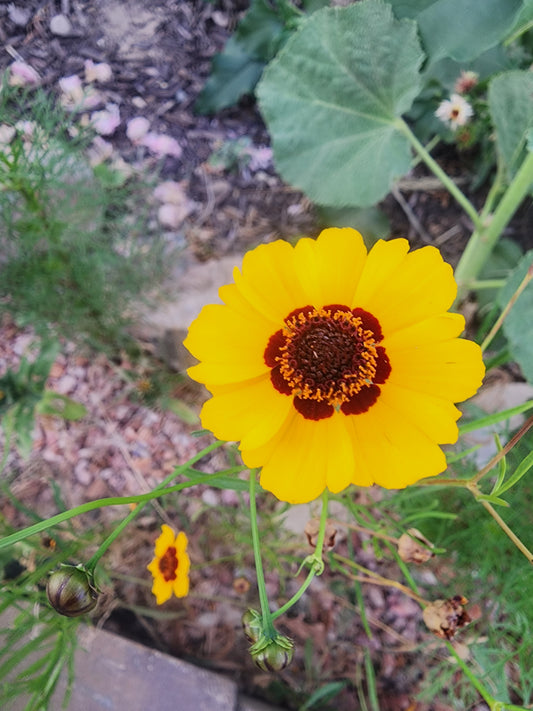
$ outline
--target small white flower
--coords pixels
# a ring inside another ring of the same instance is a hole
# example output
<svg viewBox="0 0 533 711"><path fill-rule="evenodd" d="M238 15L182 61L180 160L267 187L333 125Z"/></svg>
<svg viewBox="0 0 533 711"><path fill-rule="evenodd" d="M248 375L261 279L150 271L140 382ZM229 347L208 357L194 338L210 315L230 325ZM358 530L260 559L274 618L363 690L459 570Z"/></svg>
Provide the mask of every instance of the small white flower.
<svg viewBox="0 0 533 711"><path fill-rule="evenodd" d="M147 118L140 116L133 118L127 123L126 134L132 143L139 144L149 131L150 122Z"/></svg>
<svg viewBox="0 0 533 711"><path fill-rule="evenodd" d="M458 94L454 93L449 100L443 100L435 112L435 116L455 131L458 127L466 125L474 113L472 107L467 100Z"/></svg>
<svg viewBox="0 0 533 711"><path fill-rule="evenodd" d="M38 83L40 79L39 75L35 69L25 62L21 61L14 61L9 67L9 75L8 82L10 86L25 86L34 85Z"/></svg>
<svg viewBox="0 0 533 711"><path fill-rule="evenodd" d="M120 114L118 105L110 103L106 105L106 109L101 111L96 111L91 115L90 122L96 132L105 136L113 134L116 129L120 124Z"/></svg>
<svg viewBox="0 0 533 711"><path fill-rule="evenodd" d="M104 83L111 80L112 76L112 71L110 65L106 63L95 63L91 60L87 59L84 64L85 74L85 80L90 83L96 81Z"/></svg>

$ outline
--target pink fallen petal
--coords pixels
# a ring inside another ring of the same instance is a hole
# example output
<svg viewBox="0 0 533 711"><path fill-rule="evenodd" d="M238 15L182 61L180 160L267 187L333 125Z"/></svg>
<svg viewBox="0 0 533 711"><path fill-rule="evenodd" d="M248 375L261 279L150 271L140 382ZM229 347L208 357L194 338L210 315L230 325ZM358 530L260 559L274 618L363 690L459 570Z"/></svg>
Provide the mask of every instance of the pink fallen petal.
<svg viewBox="0 0 533 711"><path fill-rule="evenodd" d="M101 135L112 135L116 129L120 124L120 116L119 107L115 104L107 104L105 110L94 112L91 116L90 121L95 131Z"/></svg>
<svg viewBox="0 0 533 711"><path fill-rule="evenodd" d="M182 152L182 149L178 142L172 137L165 134L160 134L149 132L143 137L142 144L155 154L161 157L166 155L173 156L177 158L181 156Z"/></svg>
<svg viewBox="0 0 533 711"><path fill-rule="evenodd" d="M14 61L9 67L9 77L8 82L10 86L25 86L34 85L38 83L40 79L39 75L35 69L25 62L21 61Z"/></svg>
<svg viewBox="0 0 533 711"><path fill-rule="evenodd" d="M174 229L178 228L183 222L191 210L185 205L178 205L170 203L165 203L158 208L158 220L163 227Z"/></svg>
<svg viewBox="0 0 533 711"><path fill-rule="evenodd" d="M84 64L85 72L85 78L88 83L95 81L104 83L111 80L112 76L112 71L110 65L104 62L95 64L91 59L87 59Z"/></svg>
<svg viewBox="0 0 533 711"><path fill-rule="evenodd" d="M128 123L126 130L127 137L135 144L139 144L149 131L150 121L144 117L140 116L132 118Z"/></svg>
<svg viewBox="0 0 533 711"><path fill-rule="evenodd" d="M170 203L180 205L187 201L187 199L183 187L177 181L165 181L158 185L154 190L154 195L155 199L163 203Z"/></svg>

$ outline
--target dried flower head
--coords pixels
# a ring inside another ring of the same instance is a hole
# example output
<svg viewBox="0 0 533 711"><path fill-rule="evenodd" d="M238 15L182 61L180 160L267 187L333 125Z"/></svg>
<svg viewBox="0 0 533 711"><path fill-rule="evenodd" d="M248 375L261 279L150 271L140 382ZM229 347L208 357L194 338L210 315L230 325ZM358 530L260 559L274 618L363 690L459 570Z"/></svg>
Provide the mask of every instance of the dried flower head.
<svg viewBox="0 0 533 711"><path fill-rule="evenodd" d="M457 595L452 598L444 600L436 600L425 607L423 613L423 618L426 625L434 634L444 639L451 640L459 629L470 623L471 619L464 607L469 601L461 595Z"/></svg>
<svg viewBox="0 0 533 711"><path fill-rule="evenodd" d="M477 84L479 80L479 76L476 72L472 71L468 71L462 70L460 75L457 79L454 86L454 91L458 94L463 94L467 93L473 89Z"/></svg>
<svg viewBox="0 0 533 711"><path fill-rule="evenodd" d="M312 518L307 523L304 529L309 545L313 548L316 548L319 530L320 528L320 520L317 518ZM324 550L331 550L334 548L337 529L332 522L328 520L326 523L324 541Z"/></svg>
<svg viewBox="0 0 533 711"><path fill-rule="evenodd" d="M400 536L398 543L398 553L401 559L405 562L420 564L428 561L434 554L432 550L433 544L419 531L415 528L411 528Z"/></svg>

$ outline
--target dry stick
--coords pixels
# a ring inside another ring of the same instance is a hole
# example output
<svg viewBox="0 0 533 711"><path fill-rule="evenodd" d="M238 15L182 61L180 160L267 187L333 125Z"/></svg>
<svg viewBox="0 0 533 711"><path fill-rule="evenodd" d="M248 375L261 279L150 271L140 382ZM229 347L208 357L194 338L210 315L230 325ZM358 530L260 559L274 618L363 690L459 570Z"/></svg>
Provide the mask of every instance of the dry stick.
<svg viewBox="0 0 533 711"><path fill-rule="evenodd" d="M424 607L428 606L429 602L404 585L394 580L388 579L361 565L347 558L338 554L333 554L333 558L350 566L364 573L364 575L355 575L347 571L343 571L349 578L360 582L389 587L394 587L413 599Z"/></svg>

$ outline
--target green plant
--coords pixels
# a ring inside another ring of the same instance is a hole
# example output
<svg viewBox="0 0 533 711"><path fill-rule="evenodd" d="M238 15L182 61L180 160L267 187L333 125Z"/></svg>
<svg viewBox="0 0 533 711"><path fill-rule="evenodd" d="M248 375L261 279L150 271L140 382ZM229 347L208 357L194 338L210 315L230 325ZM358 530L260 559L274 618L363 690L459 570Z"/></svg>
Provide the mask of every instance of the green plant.
<svg viewBox="0 0 533 711"><path fill-rule="evenodd" d="M5 440L2 470L8 454L12 437L23 454L28 455L31 449L34 421L37 414L56 415L68 420L78 420L86 414L84 406L68 397L45 388L46 382L52 365L59 351L59 343L53 339L41 343L38 352L31 357L22 357L17 371L8 370L0 378L0 420Z"/></svg>
<svg viewBox="0 0 533 711"><path fill-rule="evenodd" d="M289 0L252 0L249 9L239 22L234 33L227 42L222 52L216 55L212 61L211 74L197 100L195 106L196 110L202 114L212 113L236 104L242 96L253 92L265 66L277 53L305 15ZM302 5L304 11L310 13L327 4L330 0L303 0Z"/></svg>
<svg viewBox="0 0 533 711"><path fill-rule="evenodd" d="M28 94L4 87L0 100L0 124L13 133L11 141L0 146L0 204L2 211L0 226L0 305L21 323L30 324L40 333L52 330L112 349L128 343L125 327L131 314L131 299L139 299L141 288L162 271L161 246L158 239L147 242L142 230L142 213L132 220L132 200L143 187L134 180L128 182L112 180L113 171L93 168L88 164L84 151L93 134L82 130L43 93Z"/></svg>

